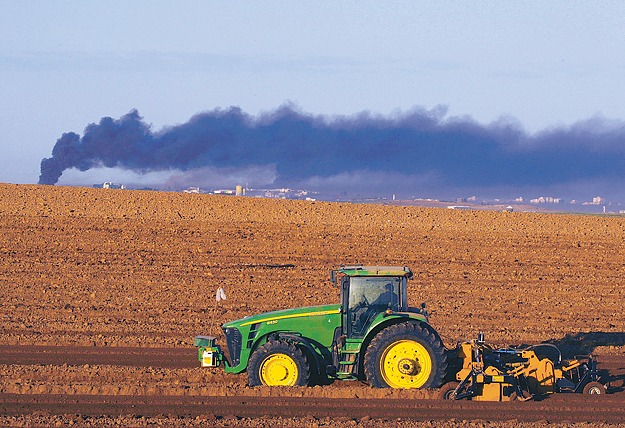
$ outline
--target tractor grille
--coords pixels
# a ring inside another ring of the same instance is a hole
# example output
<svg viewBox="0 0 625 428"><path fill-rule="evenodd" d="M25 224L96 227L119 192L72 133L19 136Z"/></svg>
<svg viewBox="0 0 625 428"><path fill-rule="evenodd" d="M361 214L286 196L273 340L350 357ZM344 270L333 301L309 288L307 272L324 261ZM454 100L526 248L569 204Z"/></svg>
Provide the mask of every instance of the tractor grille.
<svg viewBox="0 0 625 428"><path fill-rule="evenodd" d="M226 328L224 331L228 348L231 364L234 367L238 366L240 362L241 351L242 347L242 336L240 332L237 328Z"/></svg>

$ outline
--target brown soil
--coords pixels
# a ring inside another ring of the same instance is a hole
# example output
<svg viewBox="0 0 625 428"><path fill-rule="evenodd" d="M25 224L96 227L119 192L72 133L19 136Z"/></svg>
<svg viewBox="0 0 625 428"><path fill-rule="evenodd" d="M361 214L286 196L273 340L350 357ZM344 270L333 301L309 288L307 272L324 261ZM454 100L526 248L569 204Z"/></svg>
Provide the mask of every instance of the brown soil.
<svg viewBox="0 0 625 428"><path fill-rule="evenodd" d="M413 400L415 408L433 406L429 391L378 391L358 383L338 382L326 388L271 390L245 387L245 378L194 366L193 336L200 334L222 335L218 327L223 322L263 311L336 302L339 292L328 283L329 268L346 263L411 266L416 278L408 284L412 306L426 301L433 324L449 347L483 330L488 340L500 344L532 343L550 340L570 354L592 353L603 355L613 377L621 378L618 368L625 366L625 317L621 316L625 277L625 218L615 217L473 211L278 200L155 192L0 184L0 286L3 290L3 304L0 308L0 411L0 425L44 426L71 422L76 426L164 424L174 426L197 426L210 419L213 426L326 426L323 404L304 404L304 414L256 414L178 412L174 409L195 404L188 397L201 397L204 407L211 397L246 397L313 400L357 398L375 410L374 400L382 400L390 409L402 400ZM553 398L553 406L572 410L553 416L552 421L622 421L623 395L617 391L599 405L584 397ZM434 412L432 426L460 426L462 419L479 419L484 426L508 426L501 421L515 411L489 406L477 408L479 417L457 409L479 403L464 403L454 410ZM107 397L123 403L97 418L87 398L65 412L82 416L58 416L67 397ZM161 403L163 415L132 411L146 397L173 397L183 401ZM369 420L356 409L340 425L389 426L371 410ZM398 411L390 426L418 426L417 410ZM217 305L214 296L218 286L225 287L228 299ZM582 414L587 407L597 407L612 418ZM522 413L506 418L532 422ZM114 419L121 414L134 415L121 422ZM127 402L119 397L140 397Z"/></svg>

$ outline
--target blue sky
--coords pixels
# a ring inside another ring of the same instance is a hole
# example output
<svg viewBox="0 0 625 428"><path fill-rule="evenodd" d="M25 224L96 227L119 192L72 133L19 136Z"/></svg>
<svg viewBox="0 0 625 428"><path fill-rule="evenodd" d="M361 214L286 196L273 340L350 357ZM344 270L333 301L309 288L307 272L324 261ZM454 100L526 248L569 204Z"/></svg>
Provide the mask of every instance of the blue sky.
<svg viewBox="0 0 625 428"><path fill-rule="evenodd" d="M620 1L450 1L428 2L402 1L217 1L173 1L24 1L3 3L0 25L0 182L37 183L41 158L50 157L55 143L66 131L82 134L86 125L106 116L118 118L135 109L156 130L185 122L197 112L237 106L250 115L273 111L288 100L307 113L318 115L351 115L364 111L386 116L420 107L429 111L445 104L448 117L470 118L485 126L502 118L533 134L598 117L618 127L625 116L624 72L625 68L625 3Z"/></svg>

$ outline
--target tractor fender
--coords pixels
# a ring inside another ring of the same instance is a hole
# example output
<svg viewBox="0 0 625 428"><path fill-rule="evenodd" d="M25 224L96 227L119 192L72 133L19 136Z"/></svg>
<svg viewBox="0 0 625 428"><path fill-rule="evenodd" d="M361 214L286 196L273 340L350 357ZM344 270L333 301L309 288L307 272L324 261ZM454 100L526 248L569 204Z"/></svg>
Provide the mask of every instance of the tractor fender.
<svg viewBox="0 0 625 428"><path fill-rule="evenodd" d="M414 324L418 324L423 326L438 336L433 328L426 321L423 317L424 316L411 313L400 313L395 313L388 315L385 314L377 317L376 318L365 335L363 342L368 342L381 330L391 325L406 322L410 322Z"/></svg>
<svg viewBox="0 0 625 428"><path fill-rule="evenodd" d="M302 346L308 350L310 354L314 356L316 364L318 375L325 375L325 370L326 364L322 358L319 354L313 347L309 340L303 337L296 334L290 333L277 333L278 337L282 338Z"/></svg>

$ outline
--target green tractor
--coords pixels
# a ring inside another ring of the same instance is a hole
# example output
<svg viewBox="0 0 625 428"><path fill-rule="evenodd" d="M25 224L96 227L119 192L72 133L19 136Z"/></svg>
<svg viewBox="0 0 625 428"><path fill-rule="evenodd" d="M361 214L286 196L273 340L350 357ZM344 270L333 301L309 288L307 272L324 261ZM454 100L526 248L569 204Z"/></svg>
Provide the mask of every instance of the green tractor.
<svg viewBox="0 0 625 428"><path fill-rule="evenodd" d="M340 289L340 304L297 308L259 314L223 324L228 351L227 357L211 336L196 336L194 343L199 349L199 359L203 367L218 367L222 362L227 373L247 373L249 385L296 386L325 383L331 379L348 379L366 381L373 387L412 388L436 388L443 380L447 366L443 343L435 330L430 326L424 304L419 308L408 307L406 286L413 273L407 267L341 266L331 272L331 279Z"/></svg>

